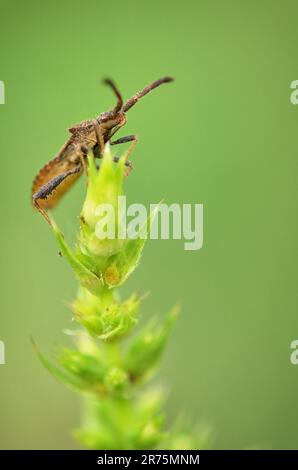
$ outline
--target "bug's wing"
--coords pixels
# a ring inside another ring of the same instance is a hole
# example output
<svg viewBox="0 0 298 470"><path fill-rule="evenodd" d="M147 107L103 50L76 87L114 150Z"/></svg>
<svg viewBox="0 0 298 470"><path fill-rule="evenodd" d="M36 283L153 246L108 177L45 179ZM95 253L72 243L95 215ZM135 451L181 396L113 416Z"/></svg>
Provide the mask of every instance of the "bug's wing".
<svg viewBox="0 0 298 470"><path fill-rule="evenodd" d="M54 159L49 162L40 170L33 183L32 190L32 196L47 183L55 177L64 172L78 168L79 163L70 161L69 157L74 150L73 147L67 144ZM57 186L55 190L45 199L38 199L38 205L44 209L49 209L53 208L64 194L75 182L80 176L82 172L82 168L81 171L69 176Z"/></svg>

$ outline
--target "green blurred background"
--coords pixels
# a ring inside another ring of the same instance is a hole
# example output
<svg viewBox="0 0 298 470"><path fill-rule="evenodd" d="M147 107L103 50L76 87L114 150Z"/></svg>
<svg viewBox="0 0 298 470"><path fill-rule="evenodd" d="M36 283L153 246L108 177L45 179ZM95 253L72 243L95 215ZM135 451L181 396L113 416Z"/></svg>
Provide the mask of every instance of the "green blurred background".
<svg viewBox="0 0 298 470"><path fill-rule="evenodd" d="M126 289L152 292L142 307L143 318L166 311L179 300L183 309L163 362L159 380L168 386L167 410L170 420L182 411L196 423L206 423L213 428L215 448L298 448L298 368L290 364L290 342L298 337L297 292L297 209L298 107L290 103L290 82L298 78L298 5L295 0L213 1L80 1L76 0L15 2L0 0L0 78L6 84L6 104L0 107L1 151L1 298L0 339L5 342L7 364L0 367L0 448L76 448L69 431L79 423L80 405L78 397L52 378L38 361L28 340L31 334L46 354L51 354L56 346L68 342L62 330L71 326L71 314L66 305L76 293L76 283L65 261L58 256L56 242L46 223L30 206L30 185L39 168L56 153L67 137L67 127L109 108L114 104L114 96L100 82L100 77L113 76L126 98L151 81L165 74L176 76L176 81L155 91L129 112L127 127L118 136L137 132L140 142L133 156L135 170L126 183L126 191L130 201L147 204L158 201L204 203L204 248L199 251L183 251L183 241L148 241L141 265L128 282ZM73 237L85 191L83 178L55 211L55 217L69 239Z"/></svg>

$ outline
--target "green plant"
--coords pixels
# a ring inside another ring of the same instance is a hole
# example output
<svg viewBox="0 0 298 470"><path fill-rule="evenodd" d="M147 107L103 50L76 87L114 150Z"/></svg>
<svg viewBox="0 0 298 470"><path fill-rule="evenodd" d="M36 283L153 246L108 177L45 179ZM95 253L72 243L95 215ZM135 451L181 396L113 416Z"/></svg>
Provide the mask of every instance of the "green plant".
<svg viewBox="0 0 298 470"><path fill-rule="evenodd" d="M115 209L115 224L119 232L121 221L118 216L118 196L123 195L123 182L125 170L125 154L115 165L108 145L98 171L92 157L88 157L88 186L86 198L80 215L80 228L75 249L70 249L56 223L51 222L61 251L71 266L79 282L78 295L72 305L74 318L80 326L79 330L70 332L77 348L72 349L66 348L60 349L57 356L57 365L52 364L37 350L42 363L58 378L84 396L85 416L81 427L74 432L76 437L87 447L93 449L150 449L160 447L171 449L193 448L205 446L205 435L198 433L194 439L177 429L169 433L164 431L164 396L159 388L148 386L148 382L156 369L177 316L177 309L173 309L160 324L154 318L136 334L131 335L138 321L138 311L142 298L135 294L126 299L122 299L117 288L122 285L137 266L146 240L146 236L130 239L121 239L118 235L113 239L99 239L96 234L96 226L98 219L96 208L101 204L111 204ZM142 230L147 235L154 214L151 214Z"/></svg>

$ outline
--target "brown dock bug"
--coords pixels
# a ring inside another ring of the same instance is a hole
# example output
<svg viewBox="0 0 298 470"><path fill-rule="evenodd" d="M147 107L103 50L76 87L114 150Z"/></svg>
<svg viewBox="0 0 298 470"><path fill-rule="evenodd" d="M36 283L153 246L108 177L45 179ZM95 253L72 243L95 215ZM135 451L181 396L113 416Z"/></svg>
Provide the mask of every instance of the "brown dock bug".
<svg viewBox="0 0 298 470"><path fill-rule="evenodd" d="M51 222L45 210L53 208L64 194L75 182L86 168L86 158L89 151L93 152L95 158L102 158L105 143L110 142L111 146L128 142L132 142L131 146L127 153L127 158L137 141L136 135L130 135L111 141L111 139L118 130L126 124L126 112L137 103L137 101L148 93L162 84L173 81L172 77L164 77L155 81L137 93L124 103L121 95L116 86L112 80L106 79L104 82L111 87L117 98L116 106L112 110L102 113L94 119L84 121L74 126L69 129L71 136L54 159L53 159L42 168L34 180L32 190L32 201L34 206L45 218L49 223ZM130 170L131 162L127 159L125 164ZM114 157L117 163L118 158Z"/></svg>

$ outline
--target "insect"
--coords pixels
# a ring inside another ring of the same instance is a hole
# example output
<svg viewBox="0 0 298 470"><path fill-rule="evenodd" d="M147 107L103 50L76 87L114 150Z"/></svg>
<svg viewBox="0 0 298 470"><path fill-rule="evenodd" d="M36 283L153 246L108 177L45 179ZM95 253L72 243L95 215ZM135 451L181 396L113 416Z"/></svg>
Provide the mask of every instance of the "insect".
<svg viewBox="0 0 298 470"><path fill-rule="evenodd" d="M116 145L131 142L131 145L127 153L127 158L125 164L129 171L132 167L131 162L127 159L137 142L137 137L134 135L129 135L113 141L111 139L118 130L126 124L126 112L131 108L144 96L154 89L165 83L173 81L172 77L164 77L155 81L134 95L124 103L121 95L113 81L109 79L104 80L105 84L109 85L117 98L117 102L114 108L109 111L101 113L94 119L84 121L68 129L71 135L57 155L40 170L33 183L32 190L32 201L33 205L44 217L51 224L50 220L47 214L46 210L54 207L65 193L74 183L85 170L87 174L86 158L89 151L91 150L95 158L102 158L105 144L109 141L111 145ZM118 157L114 157L116 163L119 159Z"/></svg>

